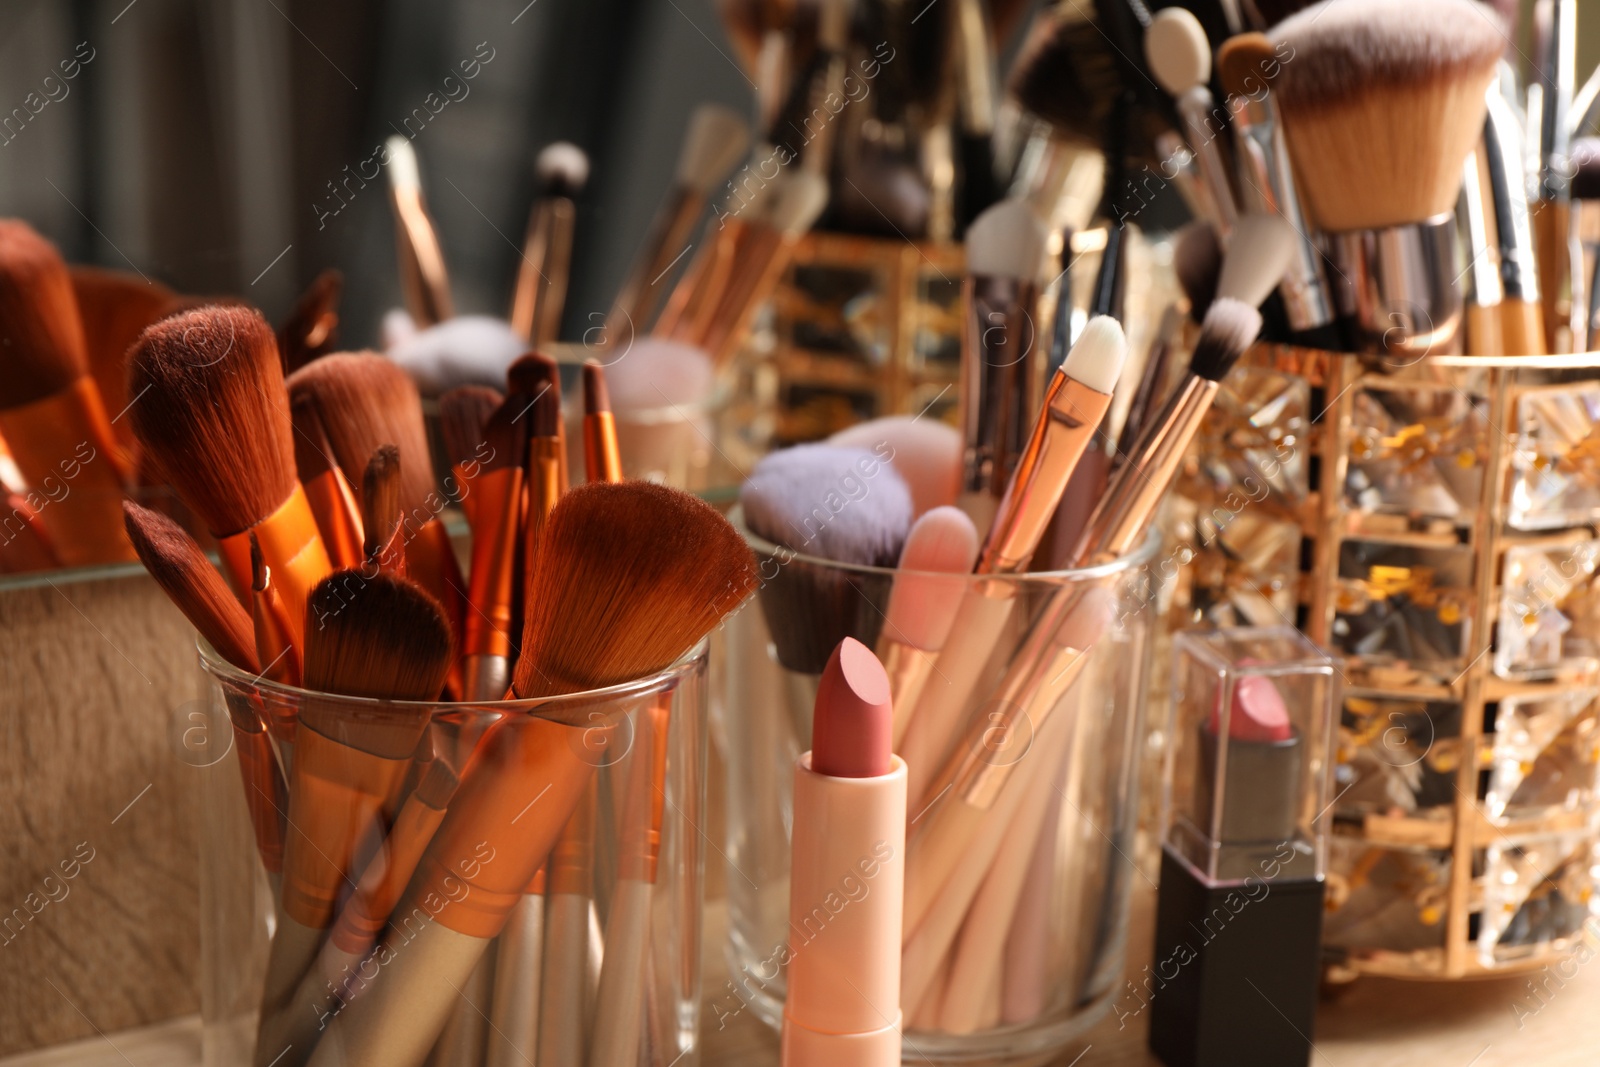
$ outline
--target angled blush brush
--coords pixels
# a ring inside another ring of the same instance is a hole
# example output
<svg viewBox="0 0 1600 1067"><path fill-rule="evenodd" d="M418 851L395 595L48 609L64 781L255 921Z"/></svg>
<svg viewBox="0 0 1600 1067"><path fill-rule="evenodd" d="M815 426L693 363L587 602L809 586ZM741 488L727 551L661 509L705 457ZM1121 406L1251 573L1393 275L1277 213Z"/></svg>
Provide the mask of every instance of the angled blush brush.
<svg viewBox="0 0 1600 1067"><path fill-rule="evenodd" d="M528 224L516 280L510 317L511 326L527 344L546 345L557 339L566 297L576 214L575 199L586 183L590 165L586 154L574 144L559 142L544 147L534 164L538 193Z"/></svg>
<svg viewBox="0 0 1600 1067"><path fill-rule="evenodd" d="M120 502L128 470L89 365L83 329L68 270L54 247L22 221L0 219L0 430L23 477L31 487L48 487L55 498L37 509L38 520L49 534L53 550L64 565L75 566L134 558L120 522Z"/></svg>
<svg viewBox="0 0 1600 1067"><path fill-rule="evenodd" d="M421 185L420 169L415 151L406 137L395 135L388 138L385 146L390 184L391 204L395 218L397 251L402 288L408 310L419 327L428 327L453 317L453 305L447 272L436 228L426 206Z"/></svg>
<svg viewBox="0 0 1600 1067"><path fill-rule="evenodd" d="M321 414L313 396L292 397L290 406L296 470L310 506L331 564L340 569L357 567L363 560L362 548L364 537L359 503L348 479L339 466L323 425Z"/></svg>
<svg viewBox="0 0 1600 1067"><path fill-rule="evenodd" d="M530 599L542 609L529 617L512 689L517 698L531 699L583 692L650 676L675 663L748 595L755 583L754 561L742 538L713 508L687 494L647 482L582 485L565 495L551 514L530 581ZM310 1062L320 1066L358 1062L414 1067L423 1060L454 1003L452 987L461 987L526 890L593 777L594 767L583 756L584 732L607 728L533 715L510 715L490 727L406 898L441 903L367 992L334 1021ZM492 862L469 863L484 845L494 850ZM441 893L444 882L467 885L468 892Z"/></svg>
<svg viewBox="0 0 1600 1067"><path fill-rule="evenodd" d="M235 589L243 593L250 588L249 534L256 533L298 641L310 589L332 569L306 496L296 476L291 421L274 334L258 312L244 307L211 306L169 317L144 331L130 355L130 392L140 398L128 412L147 454L218 540L218 549Z"/></svg>

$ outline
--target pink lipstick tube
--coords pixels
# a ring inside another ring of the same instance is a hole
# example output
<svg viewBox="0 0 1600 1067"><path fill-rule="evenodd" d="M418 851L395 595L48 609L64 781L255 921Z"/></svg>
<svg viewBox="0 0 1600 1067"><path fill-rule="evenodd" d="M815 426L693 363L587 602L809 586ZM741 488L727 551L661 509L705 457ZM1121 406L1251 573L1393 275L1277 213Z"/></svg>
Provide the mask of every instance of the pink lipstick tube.
<svg viewBox="0 0 1600 1067"><path fill-rule="evenodd" d="M907 781L906 763L888 751L892 717L887 676L868 648L848 638L835 651L820 683L813 731L815 748L800 757L795 771L787 993L782 1032L782 1063L788 1067L897 1067L901 1059L900 969Z"/></svg>

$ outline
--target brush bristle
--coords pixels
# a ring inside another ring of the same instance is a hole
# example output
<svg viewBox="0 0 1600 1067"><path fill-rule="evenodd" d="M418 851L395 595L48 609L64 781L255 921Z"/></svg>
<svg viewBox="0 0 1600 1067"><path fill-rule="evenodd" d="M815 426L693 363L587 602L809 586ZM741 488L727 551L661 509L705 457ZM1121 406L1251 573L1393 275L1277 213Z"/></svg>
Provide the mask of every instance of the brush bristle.
<svg viewBox="0 0 1600 1067"><path fill-rule="evenodd" d="M329 267L321 272L297 301L289 316L279 328L278 339L286 373L290 373L337 347L339 318L338 311L343 289L343 274Z"/></svg>
<svg viewBox="0 0 1600 1067"><path fill-rule="evenodd" d="M1113 392L1127 357L1127 340L1121 324L1114 318L1101 315L1090 320L1063 362L1062 370L1067 376L1100 393L1109 394Z"/></svg>
<svg viewBox="0 0 1600 1067"><path fill-rule="evenodd" d="M251 591L256 592L261 592L267 589L269 581L269 574L256 533L252 531L248 536L251 583Z"/></svg>
<svg viewBox="0 0 1600 1067"><path fill-rule="evenodd" d="M750 133L748 124L736 111L720 105L702 104L692 113L678 161L677 182L703 195L707 195L744 156L749 146Z"/></svg>
<svg viewBox="0 0 1600 1067"><path fill-rule="evenodd" d="M591 416L612 411L605 371L598 362L588 361L582 366L582 382L584 414Z"/></svg>
<svg viewBox="0 0 1600 1067"><path fill-rule="evenodd" d="M84 334L69 274L56 248L24 222L0 219L0 410L15 408L60 392L89 371Z"/></svg>
<svg viewBox="0 0 1600 1067"><path fill-rule="evenodd" d="M364 470L362 481L362 517L365 534L364 552L369 559L376 557L389 543L401 521L400 488L403 469L399 450L395 445L385 444L374 450Z"/></svg>
<svg viewBox="0 0 1600 1067"><path fill-rule="evenodd" d="M489 454L482 467L485 473L521 465L525 453L529 420L522 417L532 402L520 393L513 393L507 397L493 413L484 429L484 443Z"/></svg>
<svg viewBox="0 0 1600 1067"><path fill-rule="evenodd" d="M1211 76L1211 48L1203 26L1193 13L1182 7L1168 7L1155 14L1145 32L1144 49L1148 68L1155 79L1169 95L1177 97L1196 86L1208 83Z"/></svg>
<svg viewBox="0 0 1600 1067"><path fill-rule="evenodd" d="M915 514L919 516L936 507L955 504L959 495L963 447L960 431L935 418L901 415L870 420L834 434L827 443L835 446L871 450L886 456L907 484L912 496Z"/></svg>
<svg viewBox="0 0 1600 1067"><path fill-rule="evenodd" d="M1041 11L1032 24L1009 78L1008 90L1023 107L1067 137L1098 147L1122 85L1115 59L1108 51L1108 41L1092 20L1085 18L1074 4Z"/></svg>
<svg viewBox="0 0 1600 1067"><path fill-rule="evenodd" d="M1213 381L1221 381L1260 334L1263 319L1256 308L1230 298L1218 298L1207 312L1201 326L1200 336L1190 362L1190 371L1197 376Z"/></svg>
<svg viewBox="0 0 1600 1067"><path fill-rule="evenodd" d="M296 470L300 481L307 483L337 466L315 399L308 395L291 396L290 407Z"/></svg>
<svg viewBox="0 0 1600 1067"><path fill-rule="evenodd" d="M443 610L418 584L391 574L365 574L357 570L340 570L323 579L313 589L308 601L303 670L304 688L345 696L408 701L429 701L439 696L452 656L451 632ZM414 736L403 752L409 756L416 743Z"/></svg>
<svg viewBox="0 0 1600 1067"><path fill-rule="evenodd" d="M968 227L965 239L967 273L972 276L993 276L1035 280L1039 274L1048 237L1045 228L1025 200L1005 199L985 210Z"/></svg>
<svg viewBox="0 0 1600 1067"><path fill-rule="evenodd" d="M1579 200L1600 200L1600 138L1586 137L1577 139L1572 143L1569 157L1572 175L1570 188L1572 197Z"/></svg>
<svg viewBox="0 0 1600 1067"><path fill-rule="evenodd" d="M1210 223L1204 220L1195 220L1185 225L1178 233L1174 247L1174 270L1180 286L1189 302L1191 317L1198 321L1202 319L1216 295L1222 266L1222 249L1216 234Z"/></svg>
<svg viewBox="0 0 1600 1067"><path fill-rule="evenodd" d="M133 273L71 265L69 272L83 329L87 360L109 417L115 417L127 408L127 357L130 349L144 329L181 308L184 302L170 289ZM112 426L126 441L132 438L132 425L123 419Z"/></svg>
<svg viewBox="0 0 1600 1067"><path fill-rule="evenodd" d="M1234 299L1253 307L1259 307L1277 286L1294 254L1297 237L1291 225L1279 215L1252 213L1242 217L1237 221L1224 257L1216 290L1216 297Z"/></svg>
<svg viewBox="0 0 1600 1067"><path fill-rule="evenodd" d="M1281 63L1276 59L1271 41L1265 34L1252 32L1235 35L1220 45L1216 55L1217 77L1227 95L1258 98L1269 89L1281 69Z"/></svg>
<svg viewBox="0 0 1600 1067"><path fill-rule="evenodd" d="M829 186L826 179L814 173L801 171L784 174L778 193L767 211L767 221L776 230L789 236L799 236L808 231L827 205L829 196Z"/></svg>
<svg viewBox="0 0 1600 1067"><path fill-rule="evenodd" d="M337 462L352 485L359 485L374 451L386 443L397 446L403 461L400 483L400 503L406 514L423 523L438 509L430 504L436 485L418 389L404 370L378 354L366 353L336 353L314 361L292 375L287 384L293 397L309 396L314 400Z"/></svg>
<svg viewBox="0 0 1600 1067"><path fill-rule="evenodd" d="M549 516L528 584L528 602L539 607L528 620L514 681L514 692L522 698L556 695L620 684L664 670L701 640L728 613L746 598L757 583L753 557L741 536L713 507L686 493L648 482L588 483L565 494Z"/></svg>
<svg viewBox="0 0 1600 1067"><path fill-rule="evenodd" d="M217 537L230 536L243 531L274 512L292 494L297 478L288 403L274 333L257 310L236 306L210 306L169 317L143 331L130 356L129 393L132 400L129 412L136 434L164 476Z"/></svg>
<svg viewBox="0 0 1600 1067"><path fill-rule="evenodd" d="M1270 28L1310 6L1311 0L1246 0L1254 6L1264 25Z"/></svg>
<svg viewBox="0 0 1600 1067"><path fill-rule="evenodd" d="M966 590L979 549L979 536L971 519L957 507L941 506L921 516L908 534L889 599L883 635L915 648L933 651L942 649Z"/></svg>
<svg viewBox="0 0 1600 1067"><path fill-rule="evenodd" d="M123 501L124 526L137 555L155 581L201 635L226 661L243 671L259 672L251 618L193 539L169 517L129 501Z"/></svg>
<svg viewBox="0 0 1600 1067"><path fill-rule="evenodd" d="M1274 89L1300 188L1316 225L1335 233L1413 224L1454 210L1464 160L1482 134L1486 93L1506 41L1494 10L1470 0L1325 0L1276 26L1270 38L1276 47L1292 49L1293 59L1283 63Z"/></svg>
<svg viewBox="0 0 1600 1067"><path fill-rule="evenodd" d="M446 453L453 465L460 465L476 456L484 442L487 425L491 417L504 401L504 396L497 390L489 387L468 385L449 390L439 397L440 429Z"/></svg>
<svg viewBox="0 0 1600 1067"><path fill-rule="evenodd" d="M575 198L586 184L589 173L589 158L577 145L564 141L550 144L539 152L535 165L535 173L541 196Z"/></svg>
<svg viewBox="0 0 1600 1067"><path fill-rule="evenodd" d="M687 408L686 414L696 412L711 394L715 379L712 361L703 349L693 345L649 337L637 339L627 355L608 365L607 372L613 407L616 412L623 413L678 407Z"/></svg>
<svg viewBox="0 0 1600 1067"><path fill-rule="evenodd" d="M741 489L740 499L749 528L765 539L792 550L848 564L884 567L895 566L911 524L913 507L908 487L895 469L868 450L817 444L797 446L770 454L758 462Z"/></svg>
<svg viewBox="0 0 1600 1067"><path fill-rule="evenodd" d="M416 153L409 140L403 136L396 134L386 139L385 148L388 159L387 167L391 187L398 190L412 190L420 188L420 171Z"/></svg>

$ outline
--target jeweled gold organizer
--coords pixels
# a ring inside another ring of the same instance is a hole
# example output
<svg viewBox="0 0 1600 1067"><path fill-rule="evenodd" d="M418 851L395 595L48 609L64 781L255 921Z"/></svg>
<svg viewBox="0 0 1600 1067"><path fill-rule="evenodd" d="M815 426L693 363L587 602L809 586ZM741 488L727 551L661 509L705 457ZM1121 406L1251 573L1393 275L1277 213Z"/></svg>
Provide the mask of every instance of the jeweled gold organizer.
<svg viewBox="0 0 1600 1067"><path fill-rule="evenodd" d="M1600 353L1538 357L1432 357L1413 363L1263 344L1230 376L1180 480L1177 612L1183 625L1292 623L1341 659L1344 686L1335 799L1323 817L1333 821L1324 948L1334 979L1361 973L1453 978L1536 969L1569 952L1600 908L1594 892L1600 807L1594 792L1600 737Z"/></svg>

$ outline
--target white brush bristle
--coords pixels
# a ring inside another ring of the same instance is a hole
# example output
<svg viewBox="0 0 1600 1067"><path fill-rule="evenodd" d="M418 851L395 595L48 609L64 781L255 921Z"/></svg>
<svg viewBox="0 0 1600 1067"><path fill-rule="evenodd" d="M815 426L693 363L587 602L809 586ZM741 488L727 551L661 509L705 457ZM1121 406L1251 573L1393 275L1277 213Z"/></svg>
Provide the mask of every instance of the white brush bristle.
<svg viewBox="0 0 1600 1067"><path fill-rule="evenodd" d="M907 537L889 599L883 636L925 651L941 650L963 598L979 548L978 534L972 520L958 508L946 506L932 509L917 520Z"/></svg>
<svg viewBox="0 0 1600 1067"><path fill-rule="evenodd" d="M1109 316L1097 316L1090 320L1063 362L1062 370L1067 376L1100 393L1111 394L1114 390L1127 356L1127 341L1122 327L1116 319Z"/></svg>
<svg viewBox="0 0 1600 1067"><path fill-rule="evenodd" d="M392 188L409 190L420 188L421 183L419 166L416 153L409 140L401 135L392 135L387 139L386 150L389 179Z"/></svg>
<svg viewBox="0 0 1600 1067"><path fill-rule="evenodd" d="M388 357L408 372L424 394L435 395L462 385L483 385L503 388L507 367L527 349L527 343L507 322L490 316L468 315L456 317L415 333L388 350Z"/></svg>
<svg viewBox="0 0 1600 1067"><path fill-rule="evenodd" d="M541 187L560 191L561 195L572 196L586 184L589 173L589 160L587 154L577 146L569 142L555 142L542 149L538 155L535 165L536 178Z"/></svg>
<svg viewBox="0 0 1600 1067"><path fill-rule="evenodd" d="M1216 297L1233 299L1258 308L1277 286L1294 255L1297 236L1291 225L1279 215L1255 213L1240 218L1234 228L1223 260Z"/></svg>
<svg viewBox="0 0 1600 1067"><path fill-rule="evenodd" d="M911 490L916 514L921 515L937 507L955 504L959 496L963 446L960 431L931 417L901 416L884 417L859 424L834 434L827 443L842 447L886 449L892 463Z"/></svg>
<svg viewBox="0 0 1600 1067"><path fill-rule="evenodd" d="M625 353L606 366L606 378L613 410L619 413L629 413L675 407L684 408L679 417L686 417L697 413L711 393L714 382L713 364L703 349L692 345L650 337L638 338Z"/></svg>
<svg viewBox="0 0 1600 1067"><path fill-rule="evenodd" d="M1005 199L985 210L968 227L965 240L967 274L974 276L1010 277L1032 280L1037 278L1048 238L1045 228L1027 203L1019 199Z"/></svg>
<svg viewBox="0 0 1600 1067"><path fill-rule="evenodd" d="M706 104L697 107L691 118L677 165L677 182L705 195L743 158L749 146L750 132L746 121L734 111L720 105Z"/></svg>
<svg viewBox="0 0 1600 1067"><path fill-rule="evenodd" d="M799 552L846 563L892 567L897 561L912 521L912 500L908 487L891 465L869 450L814 444L794 447L764 456L741 488L740 499L749 528L760 536Z"/></svg>
<svg viewBox="0 0 1600 1067"><path fill-rule="evenodd" d="M768 209L768 220L775 229L788 235L799 236L808 231L827 205L829 193L827 180L818 174L802 171L789 173L783 177L780 189Z"/></svg>
<svg viewBox="0 0 1600 1067"><path fill-rule="evenodd" d="M1191 88L1209 82L1211 75L1211 49L1204 28L1194 14L1184 7L1166 7L1153 16L1145 32L1144 49L1148 66L1155 79L1168 94L1178 97Z"/></svg>

